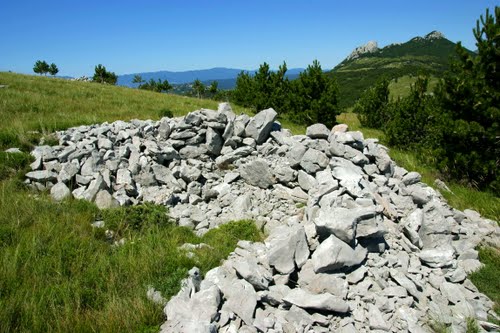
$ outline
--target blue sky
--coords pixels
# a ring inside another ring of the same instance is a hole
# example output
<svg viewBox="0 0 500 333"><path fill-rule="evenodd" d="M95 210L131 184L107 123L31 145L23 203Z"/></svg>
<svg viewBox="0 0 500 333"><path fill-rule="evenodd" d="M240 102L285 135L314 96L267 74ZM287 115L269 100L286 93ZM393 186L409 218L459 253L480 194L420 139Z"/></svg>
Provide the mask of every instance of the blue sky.
<svg viewBox="0 0 500 333"><path fill-rule="evenodd" d="M381 47L394 42L404 42L417 35L424 35L433 30L440 30L451 41L461 41L468 48L475 49L472 31L476 21L486 8L494 9L496 1L476 0L421 0L417 1L391 0L350 1L320 0L295 1L267 0L240 1L236 0L131 1L127 0L43 1L2 0L0 4L0 71L31 73L34 62L39 59L56 63L60 69L60 75L79 76L92 74L95 65L101 63L118 74L165 70L175 71L221 67L253 69L266 60L274 69L285 60L289 68L305 67L317 58L324 69L332 68L350 53L354 47L375 39Z"/></svg>

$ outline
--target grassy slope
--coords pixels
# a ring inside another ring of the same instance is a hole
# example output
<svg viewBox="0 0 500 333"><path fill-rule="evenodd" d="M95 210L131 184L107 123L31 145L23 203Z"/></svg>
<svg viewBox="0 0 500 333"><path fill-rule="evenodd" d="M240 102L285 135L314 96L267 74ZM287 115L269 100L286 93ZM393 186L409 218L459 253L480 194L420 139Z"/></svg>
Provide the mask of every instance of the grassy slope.
<svg viewBox="0 0 500 333"><path fill-rule="evenodd" d="M340 101L340 107L347 108L352 106L365 90L372 86L383 77L390 79L398 78L410 75L415 76L419 74L426 74L439 77L448 67L449 60L454 54L455 44L446 39L436 39L432 40L418 39L413 39L405 43L390 45L381 49L377 52L369 54L365 54L356 59L344 61L334 68L329 74L336 79L339 85Z"/></svg>
<svg viewBox="0 0 500 333"><path fill-rule="evenodd" d="M33 139L30 131L37 131L43 134L78 125L99 123L107 121L138 119L159 119L164 111L172 111L175 117L200 108L209 108L216 109L218 102L210 100L203 100L175 95L160 94L152 92L122 87L101 85L87 82L72 82L67 80L0 72L0 84L9 86L0 90L0 148L11 146L26 146L38 139L37 134ZM235 106L235 112L248 112L244 109Z"/></svg>
<svg viewBox="0 0 500 333"><path fill-rule="evenodd" d="M115 251L89 225L99 213L93 205L72 200L61 204L52 203L46 196L36 197L21 188L15 178L11 177L0 182L0 324L0 331L56 331L136 331L150 328L155 329L162 319L161 309L145 300L145 284L150 283L168 295L173 294L180 279L194 262L180 255L174 248L184 241L198 242L203 241L214 245L214 251L199 254L197 264L205 270L215 265L233 248L238 238L257 239L261 236L253 226L245 222L208 234L201 240L182 228L150 226L133 235L137 241ZM49 131L82 124L136 118L158 119L163 110L170 110L177 116L199 108L216 108L216 102L82 82L74 82L6 73L0 73L0 83L10 87L0 89L0 115L4 121L0 125L0 148L21 144L29 145L29 131L36 130ZM499 200L488 194L471 190L455 184L449 184L455 194L446 196L451 204L461 209L472 208L491 218L499 219ZM437 172L420 164L414 154L391 149L391 155L403 167L421 172L425 181L431 186ZM379 137L383 142L383 134L379 131L361 128L355 114L345 113L337 119L350 125L351 129L363 131L365 137ZM15 160L3 154L0 162L18 171L30 161L24 156ZM293 126L293 133L305 133L304 126ZM496 279L497 275L486 273L480 280ZM1 179L9 175L0 168ZM233 106L237 112L249 112L244 109ZM498 260L494 262L487 267L498 267ZM498 295L490 295L498 303ZM290 128L287 122L283 127Z"/></svg>
<svg viewBox="0 0 500 333"><path fill-rule="evenodd" d="M46 194L36 195L22 188L21 182L26 166L31 162L28 154L9 154L0 152L0 332L71 332L111 332L156 331L164 319L161 306L155 305L146 299L147 286L151 285L168 297L177 292L180 280L194 264L205 272L215 266L235 248L238 239L260 240L262 236L253 223L246 221L230 224L208 233L202 238L196 237L190 230L165 224L150 223L137 230L127 231L127 239L132 239L122 247L114 248L103 238L103 231L93 229L90 224L103 214L92 204L73 200L54 204ZM15 146L27 149L40 135L31 136L30 131L49 132L71 126L123 119L158 119L165 110L170 110L175 115L181 115L199 108L217 108L217 102L83 82L71 82L63 80L6 73L0 73L0 83L9 86L0 90L0 149ZM126 219L134 215L122 208L104 215L111 230L130 230L122 227ZM196 257L191 259L181 254L176 247L185 242L205 242L214 248L199 250ZM147 211L141 212L139 224L146 220L157 220L159 216ZM235 106L236 112L247 111Z"/></svg>

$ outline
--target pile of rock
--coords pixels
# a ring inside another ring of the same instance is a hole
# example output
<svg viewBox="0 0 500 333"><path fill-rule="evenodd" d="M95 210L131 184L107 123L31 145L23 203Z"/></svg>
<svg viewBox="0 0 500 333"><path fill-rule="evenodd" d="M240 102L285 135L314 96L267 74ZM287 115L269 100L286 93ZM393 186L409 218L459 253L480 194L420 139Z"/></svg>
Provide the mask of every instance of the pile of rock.
<svg viewBox="0 0 500 333"><path fill-rule="evenodd" d="M193 270L182 291L165 306L167 321L162 327L163 332L257 332L399 331L422 332L431 318L451 325L454 331L462 331L467 317L475 317L482 323L491 314L492 301L478 292L466 275L480 266L475 248L482 240L498 245L499 229L496 222L484 219L472 211L461 212L449 207L435 190L420 182L420 175L397 166L388 156L386 148L371 139L364 139L360 132L349 132L344 124L330 130L321 124L310 126L305 135L293 135L274 122L276 114L272 109L264 110L252 118L245 115L236 116L227 104L221 104L218 111L208 110L195 111L182 118L124 122L74 128L59 133L60 145L37 147L33 153L36 158L27 181L34 189L49 189L56 200L71 196L95 202L101 208L149 201L170 206L170 214L181 225L193 227L200 234L227 221L244 218L253 218L270 234L264 243L240 242L238 248L222 266L208 272L201 284L198 270Z"/></svg>

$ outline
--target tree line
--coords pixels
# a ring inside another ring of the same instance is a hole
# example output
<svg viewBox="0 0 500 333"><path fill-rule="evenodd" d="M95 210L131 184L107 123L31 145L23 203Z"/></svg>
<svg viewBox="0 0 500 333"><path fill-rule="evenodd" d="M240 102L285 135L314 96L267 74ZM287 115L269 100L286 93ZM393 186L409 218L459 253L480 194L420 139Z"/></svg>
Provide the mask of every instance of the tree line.
<svg viewBox="0 0 500 333"><path fill-rule="evenodd" d="M363 126L381 129L385 132L389 144L398 147L416 149L429 162L436 166L444 175L480 188L487 188L500 196L500 175L498 171L500 166L500 72L498 67L500 63L500 48L498 44L500 33L500 7L496 7L492 16L487 9L485 17L481 16L473 32L478 50L477 55L471 55L459 42L456 48L457 60L452 61L451 67L432 94L428 92L428 78L420 76L412 86L409 96L395 100L389 100L388 80L383 80L364 93L353 109L358 115Z"/></svg>
<svg viewBox="0 0 500 333"><path fill-rule="evenodd" d="M319 61L315 60L299 75L298 79L290 81L286 75L287 67L285 61L277 71L271 71L267 63L263 63L254 75L243 71L238 75L235 88L231 95L231 100L240 105L251 108L256 112L266 108L273 107L280 117L285 117L297 123L308 125L321 122L328 126L333 126L336 122L336 117L340 112L338 105L338 87L335 80L324 74Z"/></svg>

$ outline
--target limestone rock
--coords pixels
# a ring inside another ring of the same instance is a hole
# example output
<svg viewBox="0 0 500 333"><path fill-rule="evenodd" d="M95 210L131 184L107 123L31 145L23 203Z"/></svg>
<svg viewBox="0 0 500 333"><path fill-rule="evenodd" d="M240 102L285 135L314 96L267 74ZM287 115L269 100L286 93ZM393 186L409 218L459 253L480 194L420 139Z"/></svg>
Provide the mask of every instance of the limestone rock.
<svg viewBox="0 0 500 333"><path fill-rule="evenodd" d="M312 294L300 288L296 288L291 290L289 294L282 300L287 303L293 304L301 308L315 310L332 312L345 313L350 311L349 305L345 301L340 298L327 293L321 294Z"/></svg>
<svg viewBox="0 0 500 333"><path fill-rule="evenodd" d="M262 159L258 159L251 162L240 166L239 171L241 176L248 184L256 186L265 189L276 183L276 181L266 161Z"/></svg>
<svg viewBox="0 0 500 333"><path fill-rule="evenodd" d="M60 182L53 186L50 191L51 195L52 198L56 201L60 201L71 196L71 192L70 190L64 183Z"/></svg>
<svg viewBox="0 0 500 333"><path fill-rule="evenodd" d="M258 144L262 144L268 138L272 128L273 123L277 115L276 111L275 112L272 108L263 110L258 113L253 117L245 128L245 136L253 138Z"/></svg>
<svg viewBox="0 0 500 333"><path fill-rule="evenodd" d="M366 257L367 253L366 249L358 246L354 249L332 234L320 244L311 257L312 259L314 270L316 273L329 272L341 269L345 267L352 267L361 264Z"/></svg>

